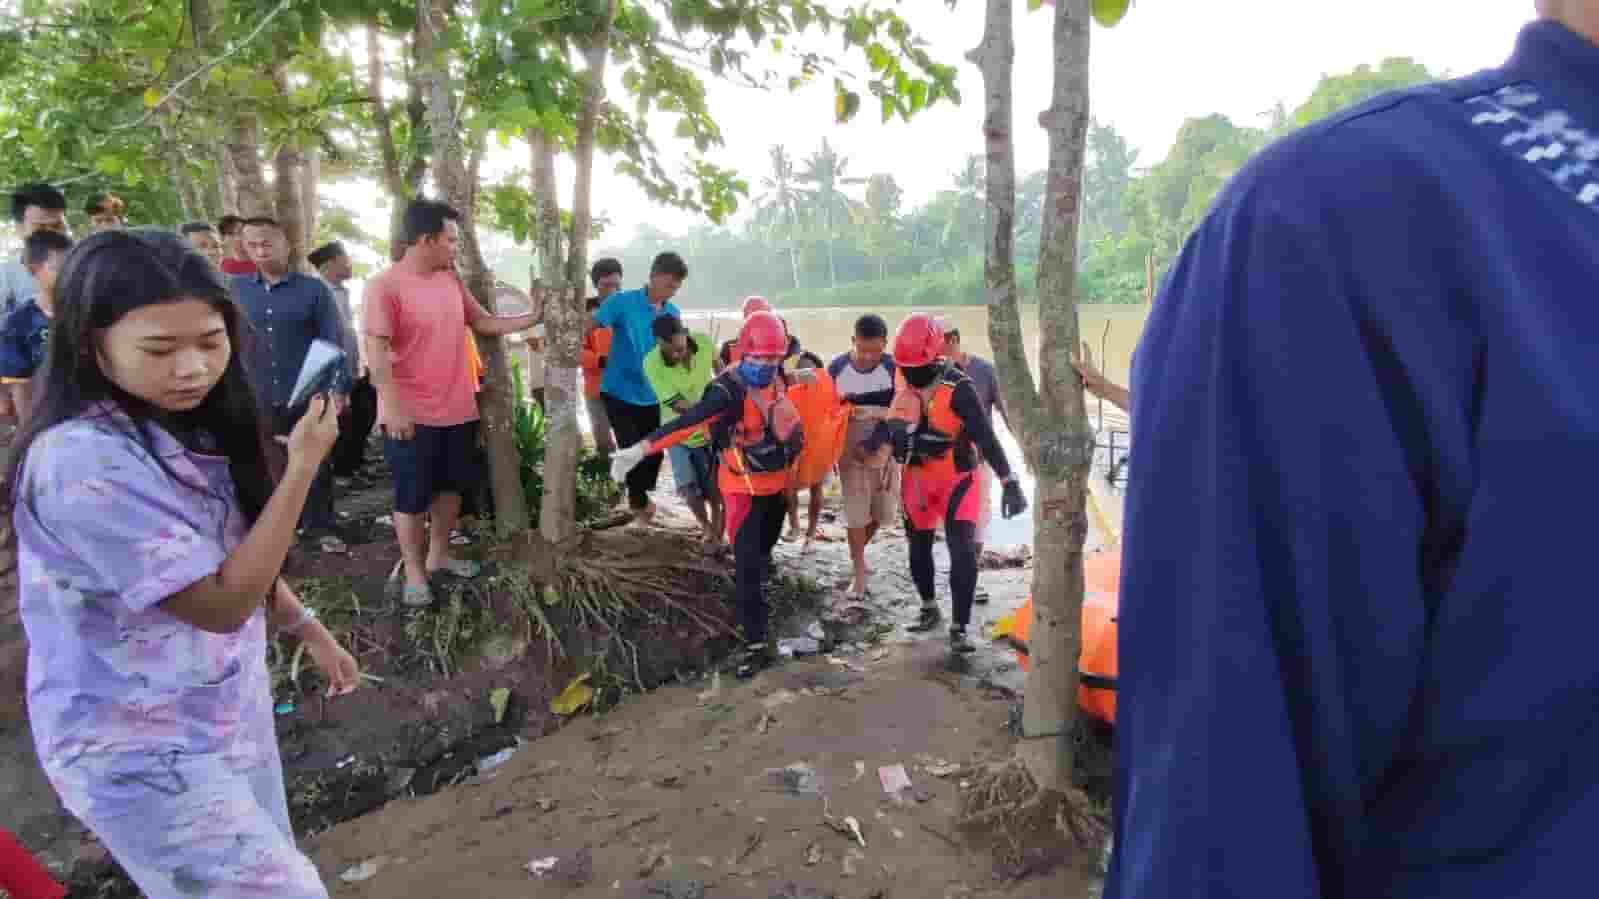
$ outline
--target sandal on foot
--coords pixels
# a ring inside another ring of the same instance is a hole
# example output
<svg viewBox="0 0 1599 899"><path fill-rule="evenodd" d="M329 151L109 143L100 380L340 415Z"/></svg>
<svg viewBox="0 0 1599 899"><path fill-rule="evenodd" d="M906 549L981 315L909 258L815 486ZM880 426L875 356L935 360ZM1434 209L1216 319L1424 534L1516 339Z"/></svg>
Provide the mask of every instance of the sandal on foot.
<svg viewBox="0 0 1599 899"><path fill-rule="evenodd" d="M767 644L751 644L744 649L735 669L735 677L741 681L750 679L773 664L774 659Z"/></svg>
<svg viewBox="0 0 1599 899"><path fill-rule="evenodd" d="M425 585L420 586L407 584L403 589L400 599L402 605L411 608L421 608L431 605L434 601L434 597L429 587Z"/></svg>
<svg viewBox="0 0 1599 899"><path fill-rule="evenodd" d="M469 580L478 577L482 572L482 565L475 561L463 559L452 559L451 561L440 567L429 572L429 574L442 573L448 574L458 578Z"/></svg>
<svg viewBox="0 0 1599 899"><path fill-rule="evenodd" d="M910 632L924 632L933 630L942 623L942 613L937 606L923 604L917 621L907 628Z"/></svg>
<svg viewBox="0 0 1599 899"><path fill-rule="evenodd" d="M986 605L990 602L991 598L989 591L982 589L975 590L973 601L975 605Z"/></svg>

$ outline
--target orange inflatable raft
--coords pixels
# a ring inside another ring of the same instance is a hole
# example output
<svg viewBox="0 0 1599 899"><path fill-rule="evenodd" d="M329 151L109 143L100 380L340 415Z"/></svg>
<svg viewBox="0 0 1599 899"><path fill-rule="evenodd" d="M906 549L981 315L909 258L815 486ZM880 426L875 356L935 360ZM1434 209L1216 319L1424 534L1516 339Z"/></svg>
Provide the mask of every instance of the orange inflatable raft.
<svg viewBox="0 0 1599 899"><path fill-rule="evenodd" d="M1110 724L1115 723L1116 703L1115 685L1118 672L1117 645L1117 618L1119 602L1120 551L1084 554L1085 593L1082 611L1082 642L1079 661L1081 683L1077 697L1080 708L1093 717ZM995 639L1007 639L1016 647L1018 659L1024 670L1029 668L1028 644L1033 617L1033 605L1031 599L1021 608L997 621L989 633Z"/></svg>

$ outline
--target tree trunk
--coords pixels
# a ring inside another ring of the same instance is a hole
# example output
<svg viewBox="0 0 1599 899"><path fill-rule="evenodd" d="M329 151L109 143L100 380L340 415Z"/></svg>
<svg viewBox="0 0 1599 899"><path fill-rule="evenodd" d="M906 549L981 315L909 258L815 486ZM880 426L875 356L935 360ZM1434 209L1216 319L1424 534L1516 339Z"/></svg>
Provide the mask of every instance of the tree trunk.
<svg viewBox="0 0 1599 899"><path fill-rule="evenodd" d="M460 248L457 268L474 297L491 313L495 311L494 279L483 258L475 230L474 194L461 135L461 125L455 114L455 93L445 57L435 52L436 34L444 26L450 5L433 0L417 0L417 36L418 74L428 99L428 123L433 145L435 182L439 192L459 213ZM521 483L520 460L513 435L513 405L509 390L510 380L504 342L498 339L478 339L488 377L479 397L480 411L490 465L496 526L502 537L529 528L528 510Z"/></svg>
<svg viewBox="0 0 1599 899"><path fill-rule="evenodd" d="M1075 720L1083 586L1082 549L1087 530L1085 499L1092 449L1080 387L1070 363L1078 338L1074 274L1081 173L1088 109L1089 0L1057 0L1054 15L1054 84L1051 107L1039 118L1049 134L1048 189L1037 279L1040 298L1040 385L1033 382L1021 328L1013 258L1015 187L1011 83L1014 58L1012 0L988 0L984 39L972 56L981 69L985 90L987 233L985 276L991 340L1011 421L1037 480L1034 501L1035 565L1033 588L1034 624L1018 754L1041 789L1065 792L1072 781L1072 726Z"/></svg>
<svg viewBox="0 0 1599 899"><path fill-rule="evenodd" d="M317 246L317 231L320 215L319 188L321 168L320 161L321 155L319 149L313 147L303 152L303 166L300 179L301 205L305 238L305 248L308 253Z"/></svg>
<svg viewBox="0 0 1599 899"><path fill-rule="evenodd" d="M574 148L575 178L572 203L572 225L565 283L550 294L545 305L546 341L545 409L547 425L544 492L539 525L544 538L555 543L577 534L576 479L582 440L577 410L581 395L578 383L579 356L587 316L582 303L586 294L589 238L592 222L592 179L597 125L603 97L611 28L618 0L607 0L605 17L583 51L587 61L586 90L578 120ZM556 195L551 192L548 207L554 210ZM554 162L548 152L539 162ZM553 171L548 172L549 186L553 188Z"/></svg>
<svg viewBox="0 0 1599 899"><path fill-rule="evenodd" d="M196 186L187 169L181 149L176 144L169 144L166 150L173 189L180 201L183 219L189 221L202 214L203 205L200 201Z"/></svg>
<svg viewBox="0 0 1599 899"><path fill-rule="evenodd" d="M541 129L530 129L528 134L531 168L531 189L535 204L533 237L538 258L536 267L531 273L532 280L555 285L564 280L566 268L562 254L562 235L555 165L556 149Z"/></svg>
<svg viewBox="0 0 1599 899"><path fill-rule="evenodd" d="M225 150L233 175L234 213L246 217L273 215L273 198L267 187L261 159L262 132L258 116L246 107L236 112Z"/></svg>
<svg viewBox="0 0 1599 899"><path fill-rule="evenodd" d="M830 288L836 288L837 284L833 224L831 211L829 207L824 213L824 223Z"/></svg>
<svg viewBox="0 0 1599 899"><path fill-rule="evenodd" d="M215 167L217 175L215 189L217 205L213 211L217 214L212 218L219 218L221 214L236 213L238 208L237 174L228 145L222 142L216 142L212 147Z"/></svg>
<svg viewBox="0 0 1599 899"><path fill-rule="evenodd" d="M367 79L380 151L382 181L392 206L389 234L391 252L403 242L403 211L410 198L411 191L402 173L393 131L393 121L384 95L383 86L385 67L379 24L374 20L367 24Z"/></svg>
<svg viewBox="0 0 1599 899"><path fill-rule="evenodd" d="M789 252L794 288L798 291L801 287L799 253L797 241L793 238L792 229L790 229Z"/></svg>
<svg viewBox="0 0 1599 899"><path fill-rule="evenodd" d="M304 155L295 147L286 141L279 148L274 158L274 186L276 217L286 236L289 247L289 260L291 269L302 270L307 249L307 235L301 183L304 165Z"/></svg>

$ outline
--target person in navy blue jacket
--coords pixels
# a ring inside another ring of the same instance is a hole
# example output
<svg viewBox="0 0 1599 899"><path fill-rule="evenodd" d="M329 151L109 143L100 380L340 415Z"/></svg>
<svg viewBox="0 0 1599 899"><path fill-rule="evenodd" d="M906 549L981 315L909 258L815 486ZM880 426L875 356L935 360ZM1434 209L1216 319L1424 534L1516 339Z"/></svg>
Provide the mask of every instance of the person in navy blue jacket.
<svg viewBox="0 0 1599 899"><path fill-rule="evenodd" d="M1176 261L1146 327L1132 373L1133 443L1121 599L1115 843L1104 894L1109 899L1503 899L1557 899L1592 894L1594 843L1599 825L1599 603L1593 602L1593 522L1599 491L1599 87L1599 0L1544 1L1503 68L1380 98L1295 133L1259 156L1230 184Z"/></svg>

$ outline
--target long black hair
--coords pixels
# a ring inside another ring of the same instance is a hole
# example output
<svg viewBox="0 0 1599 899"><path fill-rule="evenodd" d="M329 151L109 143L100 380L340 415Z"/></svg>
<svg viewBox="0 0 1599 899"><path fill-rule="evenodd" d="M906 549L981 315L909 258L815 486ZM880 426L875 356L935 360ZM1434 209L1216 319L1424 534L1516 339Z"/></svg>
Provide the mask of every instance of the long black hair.
<svg viewBox="0 0 1599 899"><path fill-rule="evenodd" d="M54 309L46 361L34 378L36 404L13 448L0 505L8 523L19 497L21 473L30 447L46 430L84 414L94 403L111 402L132 422L126 432L178 483L206 494L211 490L207 484L191 484L176 474L154 447L152 428L158 423L183 440L186 434L206 433L214 443L214 449L229 460L237 497L246 525L253 525L275 487L265 428L244 358L249 325L217 269L175 233L152 228L100 232L75 245L63 262L54 291ZM172 416L121 389L101 372L98 349L101 333L132 311L150 305L192 299L207 303L222 316L232 352L222 377L196 409Z"/></svg>

